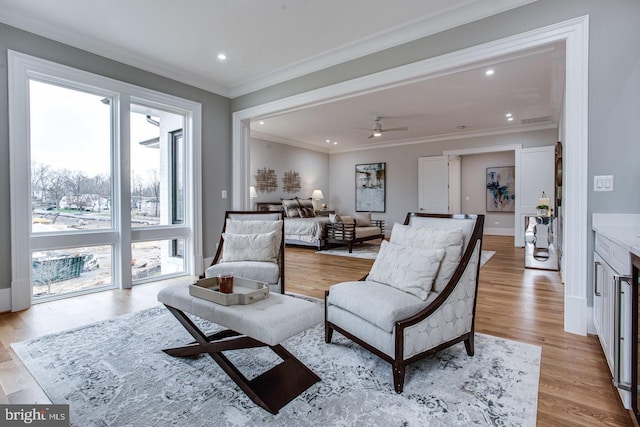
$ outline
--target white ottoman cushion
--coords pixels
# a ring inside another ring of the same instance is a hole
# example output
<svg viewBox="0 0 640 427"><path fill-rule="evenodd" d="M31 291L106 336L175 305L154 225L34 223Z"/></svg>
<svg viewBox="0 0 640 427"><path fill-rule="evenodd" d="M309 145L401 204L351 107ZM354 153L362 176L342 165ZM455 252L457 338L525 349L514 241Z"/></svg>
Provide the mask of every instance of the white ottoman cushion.
<svg viewBox="0 0 640 427"><path fill-rule="evenodd" d="M268 298L251 304L226 306L214 303L200 298L194 297L189 294L189 285L176 285L162 289L158 294L158 300L167 305L196 316L210 321L260 341L271 346L279 344L286 339L299 333L323 321L323 311L320 305L302 299L276 293L270 294Z"/></svg>

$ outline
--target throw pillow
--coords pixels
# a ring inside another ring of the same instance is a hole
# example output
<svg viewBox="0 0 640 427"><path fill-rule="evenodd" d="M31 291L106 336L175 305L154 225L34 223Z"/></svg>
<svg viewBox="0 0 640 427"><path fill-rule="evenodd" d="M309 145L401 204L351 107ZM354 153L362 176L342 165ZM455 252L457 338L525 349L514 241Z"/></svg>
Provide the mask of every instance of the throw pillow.
<svg viewBox="0 0 640 427"><path fill-rule="evenodd" d="M406 225L395 223L393 227L390 239L391 243L417 248L445 249L445 254L443 259L433 287L435 291L440 292L444 289L451 278L460 262L462 255L462 249L464 237L462 229L449 230L445 230L433 228L417 228Z"/></svg>
<svg viewBox="0 0 640 427"><path fill-rule="evenodd" d="M276 245L276 232L268 232L270 233L252 234L240 234L224 233L224 241L222 257L224 262L251 261L260 261L277 262L278 247Z"/></svg>
<svg viewBox="0 0 640 427"><path fill-rule="evenodd" d="M303 207L299 207L298 209L298 213L301 218L310 218L315 217L315 212L313 208Z"/></svg>
<svg viewBox="0 0 640 427"><path fill-rule="evenodd" d="M352 225L355 224L355 221L353 217L349 216L342 216L340 222L348 225Z"/></svg>
<svg viewBox="0 0 640 427"><path fill-rule="evenodd" d="M288 217L299 217L299 214L298 209L300 206L297 199L281 199L285 214Z"/></svg>
<svg viewBox="0 0 640 427"><path fill-rule="evenodd" d="M300 207L309 209L313 211L315 211L315 210L312 199L303 199L297 198L298 203Z"/></svg>
<svg viewBox="0 0 640 427"><path fill-rule="evenodd" d="M272 232L276 232L276 238L275 242L276 248L280 247L283 220L246 220L228 219L227 222L225 232L231 234L260 234Z"/></svg>
<svg viewBox="0 0 640 427"><path fill-rule="evenodd" d="M431 290L442 259L444 255L444 249L424 249L398 245L383 240L378 254L367 279L388 285L412 294L426 301Z"/></svg>
<svg viewBox="0 0 640 427"><path fill-rule="evenodd" d="M372 225L371 220L371 212L357 212L354 216L356 226L363 227L369 227Z"/></svg>
<svg viewBox="0 0 640 427"><path fill-rule="evenodd" d="M339 223L341 222L341 218L340 215L336 214L329 214L329 221L332 223Z"/></svg>

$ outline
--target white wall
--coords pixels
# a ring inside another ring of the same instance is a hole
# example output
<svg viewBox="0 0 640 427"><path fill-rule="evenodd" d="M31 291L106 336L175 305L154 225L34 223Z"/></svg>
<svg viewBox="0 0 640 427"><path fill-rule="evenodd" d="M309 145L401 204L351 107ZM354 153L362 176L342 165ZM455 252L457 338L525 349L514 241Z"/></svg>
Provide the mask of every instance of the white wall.
<svg viewBox="0 0 640 427"><path fill-rule="evenodd" d="M461 156L461 212L466 213L485 214L485 234L513 235L515 222L515 212L486 212L486 168L490 167L515 166L515 155L514 151L507 151ZM516 197L520 196L516 193Z"/></svg>
<svg viewBox="0 0 640 427"><path fill-rule="evenodd" d="M291 198L297 196L301 198L309 198L314 189L322 190L325 200L320 203L328 203L330 197L329 174L329 158L328 154L259 139L250 138L250 170L251 174L250 185L255 186L255 174L258 169L266 168L274 170L278 180L278 188L272 192L257 192L258 197L254 202L279 202L281 198ZM284 172L297 171L301 179L301 188L299 192L293 193L284 193L282 180Z"/></svg>

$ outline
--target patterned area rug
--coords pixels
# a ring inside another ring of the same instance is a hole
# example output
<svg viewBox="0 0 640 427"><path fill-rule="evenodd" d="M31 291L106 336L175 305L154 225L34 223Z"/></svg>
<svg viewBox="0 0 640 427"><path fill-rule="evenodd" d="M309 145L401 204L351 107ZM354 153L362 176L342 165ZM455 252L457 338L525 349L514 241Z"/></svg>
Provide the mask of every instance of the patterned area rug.
<svg viewBox="0 0 640 427"><path fill-rule="evenodd" d="M348 426L469 426L535 426L541 348L477 333L475 357L468 357L462 343L407 368L404 393L394 393L390 365L335 332L332 344L324 344L322 324L287 340L282 344L323 379L273 415L256 406L222 371L209 356L190 358L174 358L163 353L161 349L186 343L192 339L164 307L157 307L73 330L11 345L54 403L70 403L72 425L81 426ZM276 363L272 351L263 349L226 352L249 379ZM206 330L214 331L218 326L210 323Z"/></svg>
<svg viewBox="0 0 640 427"><path fill-rule="evenodd" d="M371 243L364 242L364 243L353 246L352 253L349 253L347 247L338 247L325 250L315 252L320 254L341 256L368 259L375 259L379 251L380 245ZM481 266L485 264L495 253L495 251L487 251L483 250L481 256Z"/></svg>

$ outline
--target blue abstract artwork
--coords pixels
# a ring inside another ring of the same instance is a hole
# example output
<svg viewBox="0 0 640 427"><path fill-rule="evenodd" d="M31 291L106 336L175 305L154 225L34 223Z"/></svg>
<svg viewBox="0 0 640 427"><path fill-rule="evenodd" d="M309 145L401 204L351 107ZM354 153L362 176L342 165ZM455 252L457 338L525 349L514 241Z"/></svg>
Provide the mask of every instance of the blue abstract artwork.
<svg viewBox="0 0 640 427"><path fill-rule="evenodd" d="M508 166L506 167L490 167L486 169L486 187L487 191L486 208L486 212L515 212L515 166Z"/></svg>

